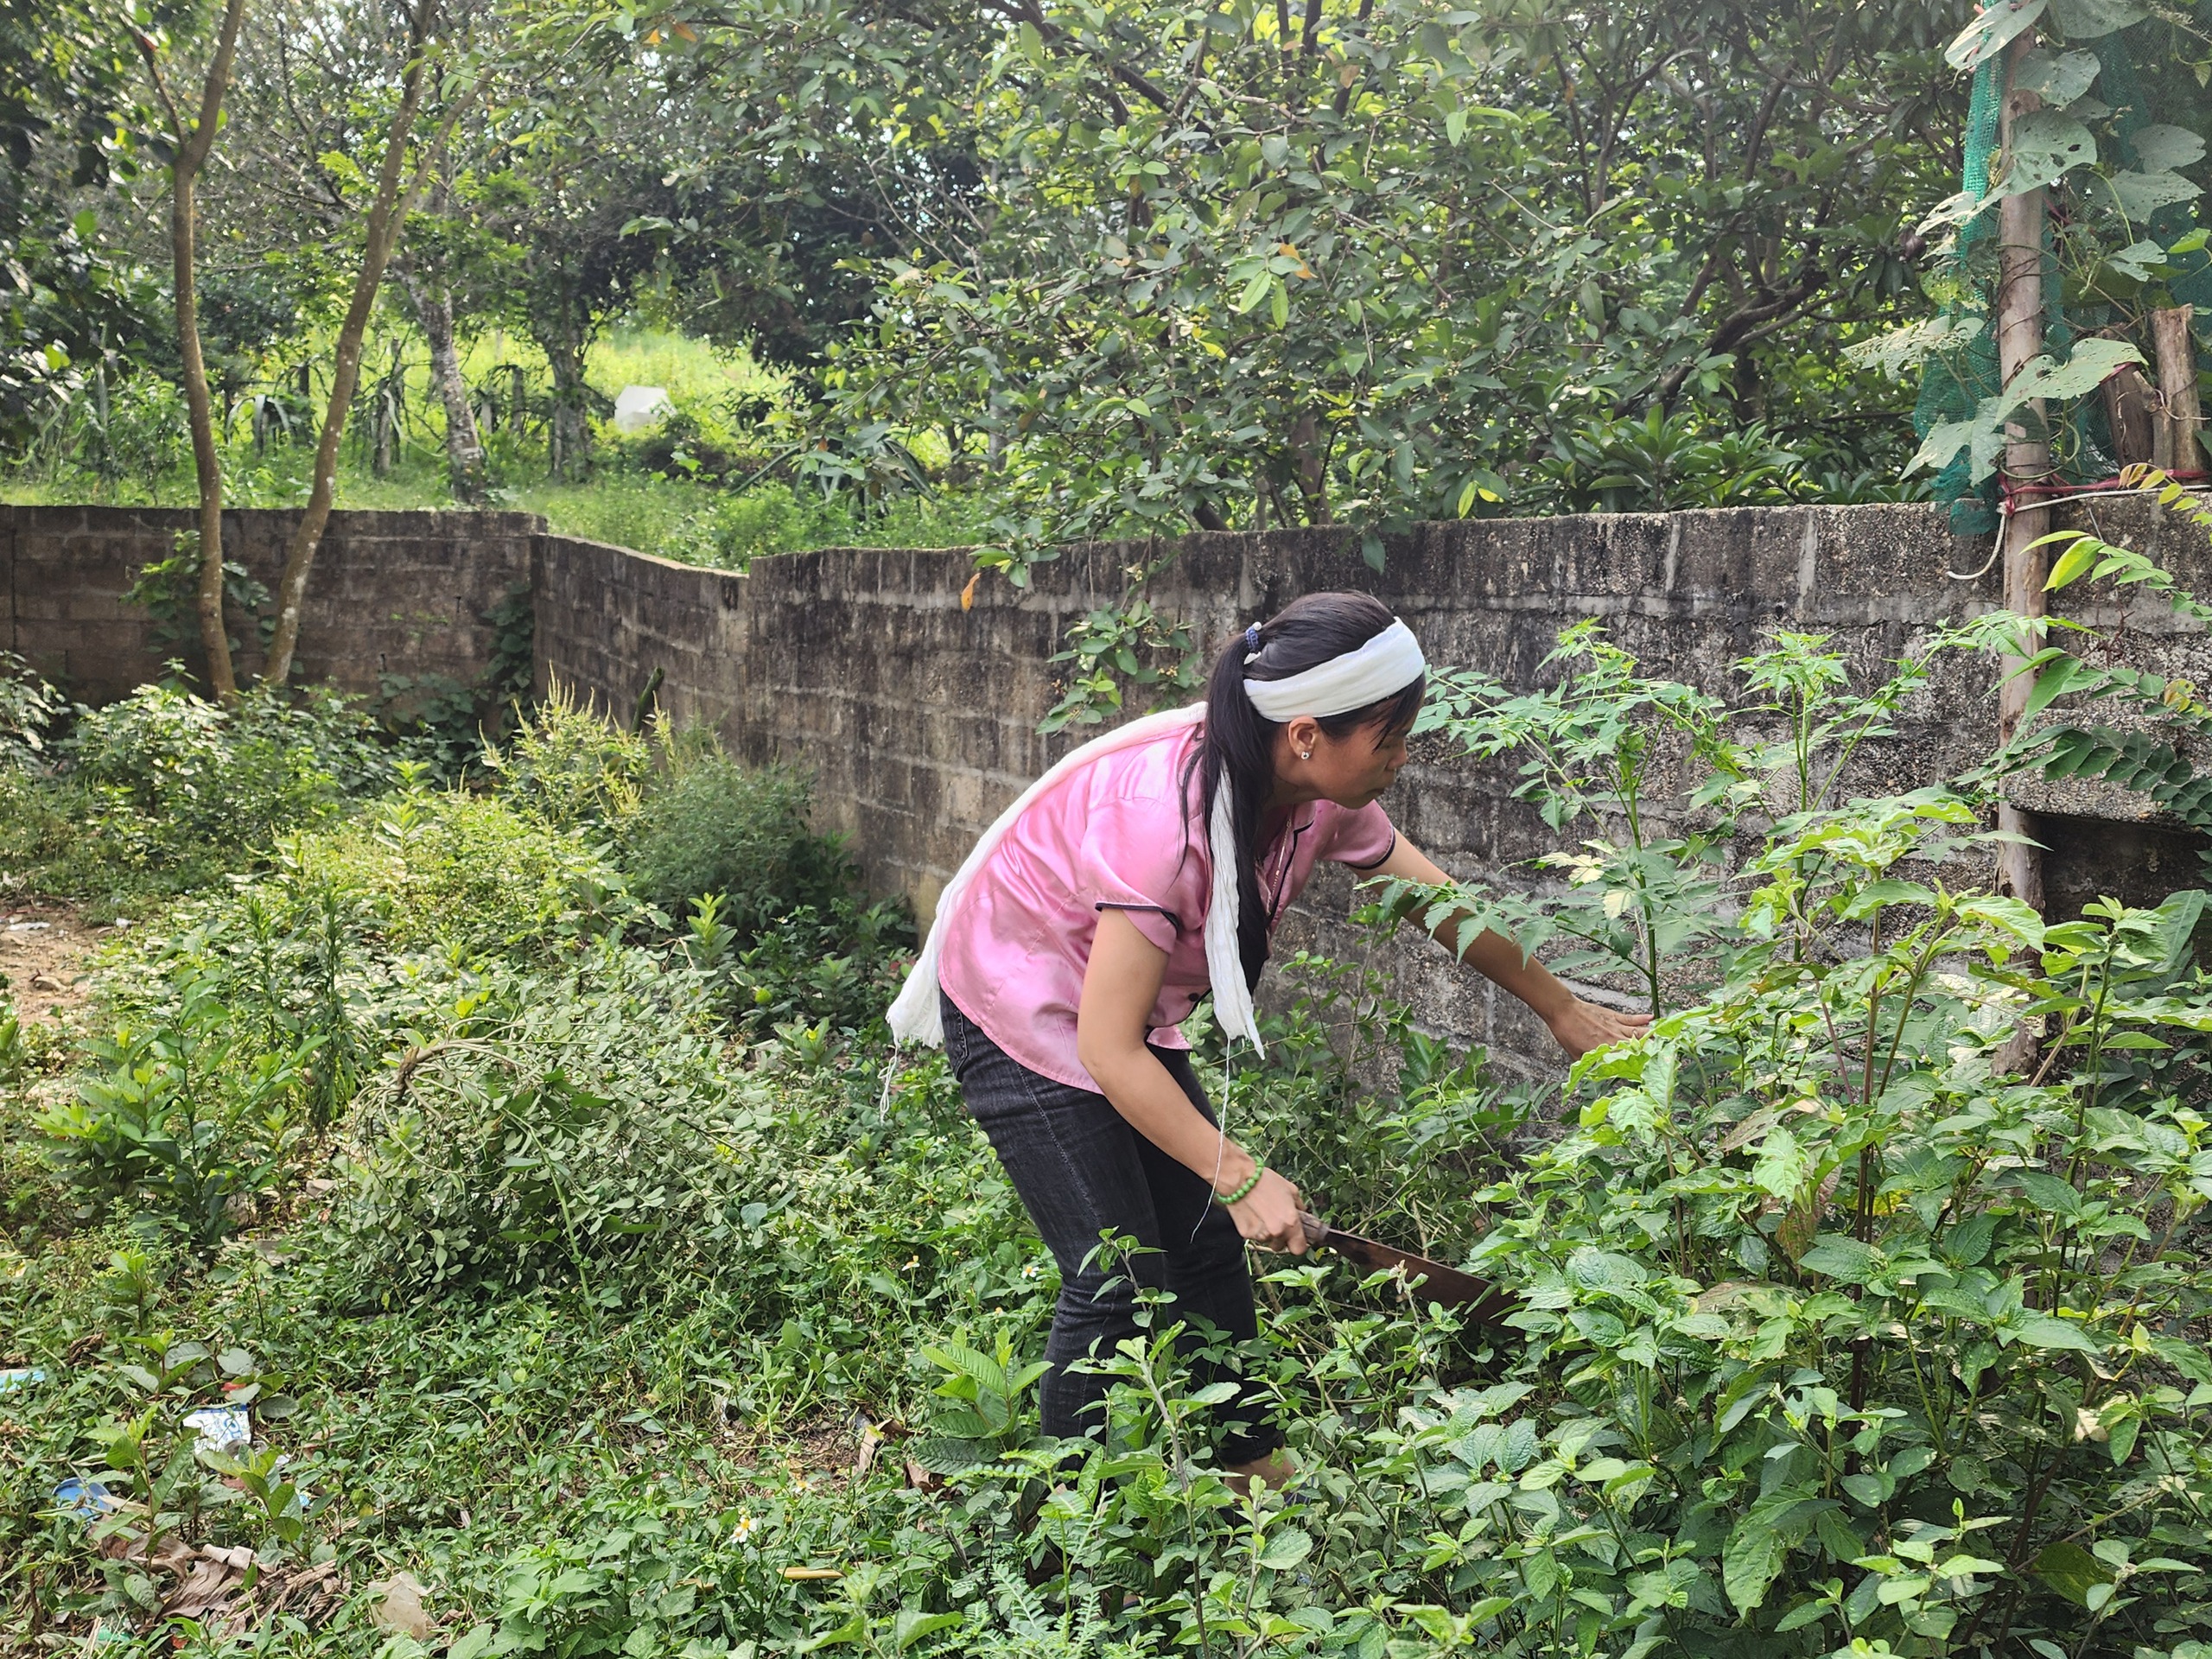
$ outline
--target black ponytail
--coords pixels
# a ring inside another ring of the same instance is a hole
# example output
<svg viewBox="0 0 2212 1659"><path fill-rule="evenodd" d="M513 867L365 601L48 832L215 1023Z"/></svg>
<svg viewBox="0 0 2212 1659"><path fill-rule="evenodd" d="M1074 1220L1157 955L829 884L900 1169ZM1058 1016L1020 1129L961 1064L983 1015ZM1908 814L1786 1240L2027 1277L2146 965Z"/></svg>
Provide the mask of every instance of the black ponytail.
<svg viewBox="0 0 2212 1659"><path fill-rule="evenodd" d="M1236 635L1216 660L1210 675L1196 809L1199 836L1204 838L1223 777L1233 784L1232 816L1239 897L1239 950L1249 988L1255 986L1268 955L1269 918L1259 890L1257 866L1259 823L1274 791L1275 741L1281 726L1262 715L1243 690L1244 681L1285 679L1355 650L1389 628L1394 619L1389 608L1370 595L1332 591L1300 597L1257 629ZM1390 731L1412 723L1425 693L1425 675L1395 694L1360 709L1319 719L1319 727L1334 740L1374 726Z"/></svg>

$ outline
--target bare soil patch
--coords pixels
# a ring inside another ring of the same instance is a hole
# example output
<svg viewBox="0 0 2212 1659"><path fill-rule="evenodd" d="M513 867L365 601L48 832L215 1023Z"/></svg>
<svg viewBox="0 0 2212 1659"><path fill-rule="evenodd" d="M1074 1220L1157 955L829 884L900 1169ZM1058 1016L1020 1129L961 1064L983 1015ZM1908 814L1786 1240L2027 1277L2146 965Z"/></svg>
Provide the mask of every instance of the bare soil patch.
<svg viewBox="0 0 2212 1659"><path fill-rule="evenodd" d="M13 1003L22 1023L60 1022L76 1014L90 1001L92 986L85 963L92 952L119 930L92 926L83 920L79 907L67 901L16 894L0 900L0 995Z"/></svg>

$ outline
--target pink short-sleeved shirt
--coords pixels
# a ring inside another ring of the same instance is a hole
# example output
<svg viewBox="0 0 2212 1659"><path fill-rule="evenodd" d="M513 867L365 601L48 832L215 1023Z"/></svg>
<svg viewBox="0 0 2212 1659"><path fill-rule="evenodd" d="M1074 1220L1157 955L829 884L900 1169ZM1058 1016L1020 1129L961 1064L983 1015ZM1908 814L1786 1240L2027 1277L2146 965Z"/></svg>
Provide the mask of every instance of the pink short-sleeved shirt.
<svg viewBox="0 0 2212 1659"><path fill-rule="evenodd" d="M1075 772L1025 810L973 879L942 940L938 982L953 1003L1016 1061L1043 1076L1077 1088L1103 1093L1077 1058L1077 1014L1100 910L1116 907L1169 957L1160 996L1147 1023L1158 1046L1188 1046L1177 1027L1210 988L1202 933L1211 884L1211 855L1190 806L1199 788L1192 761L1203 728L1195 727L1101 757ZM1376 804L1352 810L1322 800L1299 808L1262 859L1258 881L1272 927L1324 859L1363 868L1382 863L1395 845L1395 829Z"/></svg>

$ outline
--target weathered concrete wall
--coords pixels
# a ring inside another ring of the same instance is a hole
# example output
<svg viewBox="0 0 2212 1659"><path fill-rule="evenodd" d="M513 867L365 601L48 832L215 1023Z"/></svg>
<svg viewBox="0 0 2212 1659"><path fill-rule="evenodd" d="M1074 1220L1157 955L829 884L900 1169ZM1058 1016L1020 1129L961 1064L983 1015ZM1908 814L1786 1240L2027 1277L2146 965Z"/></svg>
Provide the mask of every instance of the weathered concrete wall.
<svg viewBox="0 0 2212 1659"><path fill-rule="evenodd" d="M332 515L314 570L302 618L296 675L373 695L390 675L473 681L490 656L493 632L483 615L515 586L530 582L540 519L521 513L338 512ZM0 560L4 560L7 644L75 698L99 703L161 675L167 657L199 660L196 631L182 643L159 640L146 610L123 600L141 569L173 555L177 536L195 527L191 511L69 506L0 506ZM240 509L226 514L226 554L273 591L297 512ZM261 657L258 632L233 618L241 678L257 671Z"/></svg>
<svg viewBox="0 0 2212 1659"><path fill-rule="evenodd" d="M980 830L1025 783L1083 734L1043 738L1035 727L1057 696L1055 654L1071 622L1123 590L1127 566L1160 550L1106 545L1073 549L1020 589L993 575L960 602L975 567L961 552L839 549L763 560L741 577L558 536L521 514L339 513L320 560L306 618L302 670L367 692L390 674L475 679L493 644L482 613L519 582L532 585L538 684L556 679L628 720L658 671L658 702L678 717L715 724L745 759L798 762L813 772L821 823L848 834L874 886L911 894L924 914ZM1541 684L1560 627L1591 617L1653 674L1740 696L1733 664L1778 630L1828 634L1866 684L1942 628L1998 601L1986 545L1955 543L1930 508L1864 505L1427 524L1389 543L1383 571L1370 571L1341 531L1194 536L1149 593L1155 607L1187 623L1207 652L1302 592L1346 586L1377 593L1418 631L1433 661L1484 670L1522 688ZM81 697L113 696L161 670L144 615L119 599L138 567L167 554L188 513L74 508L0 508L9 643ZM1430 746L1386 804L1406 833L1459 877L1517 880L1558 839L1510 795L1514 778ZM2105 891L2141 899L2199 876L2194 842L2112 791L2044 789L2027 798L2051 848L2046 879L2062 908ZM1986 753L1995 715L1988 664L1955 654L1899 713L1894 736L1866 746L1848 780L1851 792L1889 792L1943 779ZM1420 947L1382 955L1428 1027L1534 1059L1546 1046L1517 1007ZM2212 684L2212 641L2143 603L2082 613L2113 635L2117 653L2167 675ZM2133 503L2099 503L2101 533L2154 554L2196 592L2212 593L2212 551L2194 528ZM1286 941L1344 956L1376 948L1344 922L1351 884L1340 873L1324 877L1286 926ZM232 514L232 554L272 583L291 514Z"/></svg>
<svg viewBox="0 0 2212 1659"><path fill-rule="evenodd" d="M1137 548L1087 546L1039 569L1026 590L987 577L963 608L972 564L960 553L837 550L763 560L745 577L677 566L592 544L546 537L537 594L539 669L626 712L659 670L661 703L680 716L715 721L746 758L797 761L813 770L823 824L848 833L876 887L911 893L924 914L977 833L1014 793L1080 736L1040 737L1035 725L1056 696L1053 656L1071 621L1120 591ZM1956 544L1931 509L1873 505L1430 524L1391 543L1379 575L1336 532L1193 536L1150 594L1154 606L1190 623L1207 652L1302 592L1349 586L1378 593L1418 631L1433 661L1482 669L1522 687L1541 683L1560 627L1593 617L1651 673L1740 696L1733 665L1777 630L1829 634L1866 684L1944 626L1996 604L2000 588L1984 546ZM1405 831L1459 877L1513 878L1558 839L1511 796L1512 777L1434 747L1420 755L1387 805ZM2140 819L2135 803L2045 796L2050 887L2062 906L2113 890L2139 899L2197 876L2192 838ZM1852 793L1891 792L1942 779L1986 753L1995 714L1988 664L1962 653L1941 659L1929 685L1902 710L1894 737L1866 746L1850 779ZM1545 1044L1517 1005L1420 948L1384 957L1428 1026L1523 1056L1541 1056ZM2144 511L2107 512L2103 531L2158 555L2192 587L2212 592L2212 561L2198 533ZM2212 682L2212 654L2202 635L2149 622L2156 606L2136 606L2120 650L2159 671ZM1286 927L1285 946L1310 944L1339 956L1375 948L1344 922L1351 882L1325 876Z"/></svg>

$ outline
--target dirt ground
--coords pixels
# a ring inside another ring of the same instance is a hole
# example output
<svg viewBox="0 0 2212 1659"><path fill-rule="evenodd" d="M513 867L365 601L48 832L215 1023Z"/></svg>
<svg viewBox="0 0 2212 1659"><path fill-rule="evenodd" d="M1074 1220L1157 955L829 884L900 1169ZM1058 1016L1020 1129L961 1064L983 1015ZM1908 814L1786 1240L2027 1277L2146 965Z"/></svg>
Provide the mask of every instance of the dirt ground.
<svg viewBox="0 0 2212 1659"><path fill-rule="evenodd" d="M62 1020L79 1010L89 1000L90 986L85 965L89 955L118 930L89 926L82 921L76 907L64 901L8 894L0 903L0 997L12 1003L24 1025Z"/></svg>

